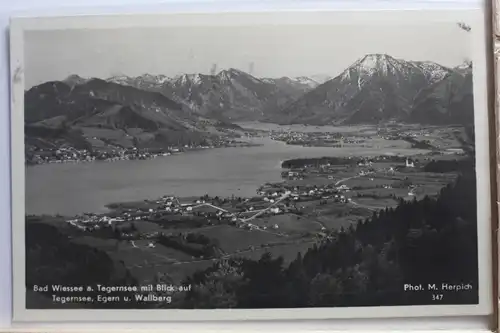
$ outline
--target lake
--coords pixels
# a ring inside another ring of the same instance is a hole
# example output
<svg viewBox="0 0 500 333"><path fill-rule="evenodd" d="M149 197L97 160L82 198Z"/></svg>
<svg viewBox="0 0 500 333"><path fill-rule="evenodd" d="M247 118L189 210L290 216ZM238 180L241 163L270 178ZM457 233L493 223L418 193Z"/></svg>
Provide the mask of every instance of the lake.
<svg viewBox="0 0 500 333"><path fill-rule="evenodd" d="M340 148L292 146L265 138L254 138L250 140L263 145L243 148L220 148L203 150L139 161L47 164L26 168L26 214L52 214L73 215L85 212L106 212L105 205L109 203L157 198L163 195L190 196L201 196L205 194L224 196L250 196L255 194L258 187L263 184L280 180L281 161L292 158L309 157L378 155L386 153L401 154L415 154L421 151L407 147L395 148L388 146L378 148ZM391 145L395 142L385 141L387 145Z"/></svg>

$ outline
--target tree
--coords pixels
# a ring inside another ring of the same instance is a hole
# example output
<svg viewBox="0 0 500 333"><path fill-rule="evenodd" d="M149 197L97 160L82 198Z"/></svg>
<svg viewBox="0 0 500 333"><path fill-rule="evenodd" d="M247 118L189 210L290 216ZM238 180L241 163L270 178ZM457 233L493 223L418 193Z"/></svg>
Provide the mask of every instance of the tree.
<svg viewBox="0 0 500 333"><path fill-rule="evenodd" d="M342 283L335 277L329 274L320 273L311 280L310 291L308 296L309 300L308 305L317 307L326 306L336 306L341 304L342 287Z"/></svg>
<svg viewBox="0 0 500 333"><path fill-rule="evenodd" d="M285 286L287 281L283 269L283 258L279 257L273 260L271 253L267 252L261 256L260 261L244 261L242 265L243 276L246 283L239 291L240 306L248 308L280 307L286 299Z"/></svg>

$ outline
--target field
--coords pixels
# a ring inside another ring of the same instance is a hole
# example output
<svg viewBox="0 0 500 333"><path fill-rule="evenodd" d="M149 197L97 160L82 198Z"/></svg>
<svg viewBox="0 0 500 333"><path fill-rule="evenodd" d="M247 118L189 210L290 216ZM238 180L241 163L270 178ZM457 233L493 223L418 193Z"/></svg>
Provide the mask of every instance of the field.
<svg viewBox="0 0 500 333"><path fill-rule="evenodd" d="M265 218L259 218L254 220L253 223L259 226L265 226L271 229L276 227L276 231L283 232L287 234L301 234L311 232L320 231L322 227L321 223L316 221L310 217L293 214L286 214L282 215L278 215Z"/></svg>
<svg viewBox="0 0 500 333"><path fill-rule="evenodd" d="M133 137L121 130L107 129L103 128L89 127L82 127L81 129L88 142L94 147L104 147L107 143L111 143L115 145L127 148L134 148Z"/></svg>
<svg viewBox="0 0 500 333"><path fill-rule="evenodd" d="M249 259L258 260L261 256L267 252L269 252L275 257L282 256L285 264L287 264L294 260L300 252L303 256L307 251L310 248L318 241L314 240L306 240L306 241L284 245L272 246L266 248L260 249L242 254L241 256Z"/></svg>
<svg viewBox="0 0 500 333"><path fill-rule="evenodd" d="M272 233L261 231L252 231L238 228L231 226L223 225L225 226L219 226L202 231L201 234L219 241L221 248L227 253L232 253L239 251L247 250L253 246L257 247L262 244L283 241L283 237L278 236Z"/></svg>
<svg viewBox="0 0 500 333"><path fill-rule="evenodd" d="M111 239L103 239L88 236L75 239L75 243L85 244L108 253L113 260L117 263L122 263L130 271L133 276L144 283L152 282L151 279L158 273L173 273L172 266L173 263L190 261L194 259L185 253L157 244L152 248L148 247L148 241L141 240L137 240L132 243L131 241L119 241ZM177 279L183 275L176 274Z"/></svg>

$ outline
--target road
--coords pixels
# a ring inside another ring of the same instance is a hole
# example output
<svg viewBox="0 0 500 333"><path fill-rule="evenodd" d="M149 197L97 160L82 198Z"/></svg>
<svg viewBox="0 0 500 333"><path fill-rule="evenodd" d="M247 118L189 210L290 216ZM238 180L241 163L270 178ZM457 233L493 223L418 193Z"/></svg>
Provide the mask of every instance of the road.
<svg viewBox="0 0 500 333"><path fill-rule="evenodd" d="M255 214L247 218L241 218L230 212L222 208L212 204L206 203L197 205L192 207L195 208L205 206L209 206L215 209L228 213L230 213L232 217L236 217L240 222L250 226L249 220L250 221L260 216L278 204L282 201L290 196L290 193L284 193L281 197L264 209L256 211ZM266 229L263 229L257 226L252 225L253 229L258 231L265 232L280 236L287 236L287 235L270 231Z"/></svg>
<svg viewBox="0 0 500 333"><path fill-rule="evenodd" d="M253 220L267 211L279 203L283 200L290 196L290 193L286 193L281 196L278 200L270 205L266 208L258 211L252 216L248 218L244 219L237 217L235 214L215 205L207 203L200 204L192 207L196 208L204 206L208 206L221 211L232 214L231 216L235 217L241 222L245 224L250 225L249 221ZM259 231L269 233L278 236L282 236L289 237L286 234L273 232L269 230L261 228L252 224L252 228ZM135 243L132 239L131 244L134 248L141 248L135 244ZM208 229L216 226L210 226L202 229ZM174 259L164 257L169 260L173 260ZM147 248L149 247L144 247Z"/></svg>
<svg viewBox="0 0 500 333"><path fill-rule="evenodd" d="M381 209L380 207L376 207L364 205L365 204L360 204L352 200L352 198L351 197L350 203L356 206L368 209L373 211L377 211ZM358 175L345 178L341 179L334 184L337 185L338 185L348 180L358 178L365 176L367 176L367 174L363 175Z"/></svg>
<svg viewBox="0 0 500 333"><path fill-rule="evenodd" d="M270 209L275 206L283 200L290 196L290 193L285 193L285 194L281 196L278 200L273 203L266 208L261 210L254 215L248 218L244 219L240 219L241 222L246 223L249 221L254 219L259 216L263 214Z"/></svg>
<svg viewBox="0 0 500 333"><path fill-rule="evenodd" d="M358 178L363 176L361 175L355 175L357 176L353 176L341 179L337 181L334 185L336 186L348 180Z"/></svg>
<svg viewBox="0 0 500 333"><path fill-rule="evenodd" d="M197 208L205 206L208 206L213 208L224 212L228 213L230 212L220 207L216 206L212 204L207 203L203 203L195 206L192 206L192 208Z"/></svg>

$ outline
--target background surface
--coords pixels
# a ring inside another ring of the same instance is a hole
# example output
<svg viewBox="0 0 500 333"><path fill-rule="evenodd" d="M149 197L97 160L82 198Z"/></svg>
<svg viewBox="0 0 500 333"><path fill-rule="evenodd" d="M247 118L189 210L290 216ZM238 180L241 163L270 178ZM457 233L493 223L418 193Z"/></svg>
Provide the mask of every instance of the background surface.
<svg viewBox="0 0 500 333"><path fill-rule="evenodd" d="M148 0L33 0L0 0L0 26L3 30L0 36L1 53L0 66L0 218L0 329L12 332L11 325L12 283L11 274L11 242L10 187L17 184L10 184L10 116L9 79L8 26L10 16L16 16L94 14L168 11L175 12L252 11L262 11L276 9L314 9L318 8L359 9L393 9L448 8L452 9L469 8L477 8L484 5L481 0L445 0L427 1L389 0L385 1L367 0L336 1L288 0L247 1L229 0L172 0L168 1ZM439 329L477 331L486 331L488 322L487 318L452 318L430 319L418 319L392 320L370 320L323 322L275 323L250 323L224 324L169 324L168 330L177 331L181 328L216 331L236 329L240 332L247 330L298 331L355 329L364 331L377 330L393 331L397 329L411 330L422 329ZM118 323L113 325L106 323L105 328L145 328L146 325L135 326L131 324ZM27 328L36 329L40 325L33 324L28 327L18 328L25 333ZM87 324L78 326L83 330L96 326ZM70 325L53 325L61 329ZM159 326L148 325L149 330Z"/></svg>

